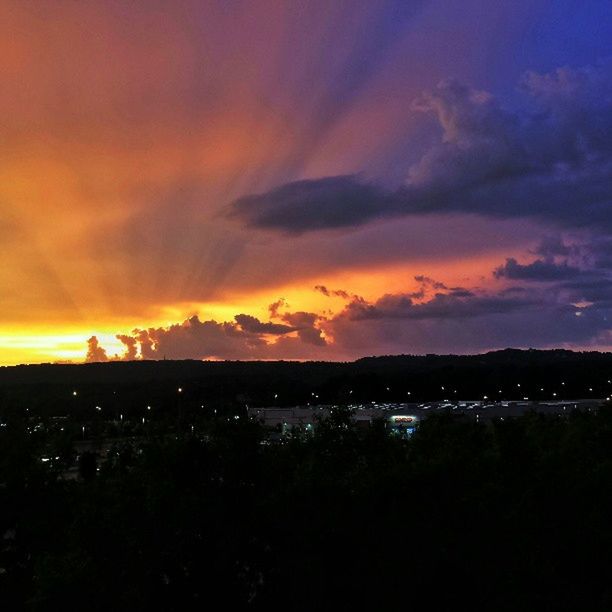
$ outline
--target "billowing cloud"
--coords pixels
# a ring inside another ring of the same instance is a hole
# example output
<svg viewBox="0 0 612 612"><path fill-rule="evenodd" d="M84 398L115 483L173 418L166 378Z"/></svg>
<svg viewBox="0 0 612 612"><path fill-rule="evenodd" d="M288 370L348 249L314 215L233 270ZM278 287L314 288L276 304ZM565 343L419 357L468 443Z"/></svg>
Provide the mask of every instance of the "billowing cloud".
<svg viewBox="0 0 612 612"><path fill-rule="evenodd" d="M317 322L323 318L314 313L299 311L300 312L286 313L281 318L291 325L297 332L298 337L303 343L319 346L326 346L326 341L321 330L316 326Z"/></svg>
<svg viewBox="0 0 612 612"><path fill-rule="evenodd" d="M608 136L612 131L612 60L580 69L562 68L547 74L528 73L521 82L529 102L520 110L507 110L492 94L472 89L452 80L443 81L437 89L424 95L411 106L415 110L435 117L440 134L439 140L423 152L418 160L408 168L405 183L395 190L389 190L351 175L328 177L288 183L266 193L239 198L233 203L230 214L241 218L250 226L298 233L315 230L357 226L382 217L462 212L497 217L531 217L567 227L612 230L611 198L612 186L612 147Z"/></svg>
<svg viewBox="0 0 612 612"><path fill-rule="evenodd" d="M427 301L420 303L415 303L409 294L389 294L381 297L373 303L369 303L361 298L353 299L339 316L355 321L373 319L408 319L421 320L444 319L459 319L527 309L538 305L538 301L524 296L500 295L478 295L466 290L458 290L445 293L436 293L434 297Z"/></svg>
<svg viewBox="0 0 612 612"><path fill-rule="evenodd" d="M133 337L128 335L123 334L119 334L115 337L126 347L124 355L121 356L121 359L127 361L133 360L137 358L138 352L137 340Z"/></svg>
<svg viewBox="0 0 612 612"><path fill-rule="evenodd" d="M282 318L288 325L261 321L253 316L241 314L235 316L234 322L220 322L213 320L201 321L198 316L193 316L181 323L165 327L137 329L132 332L133 339L140 347L142 358L147 359L173 358L216 359L298 359L319 356L316 348L325 346L325 341L317 327L320 317L311 313L297 312L283 314Z"/></svg>
<svg viewBox="0 0 612 612"><path fill-rule="evenodd" d="M568 264L567 262L557 263L551 260L545 260L539 259L527 264L519 264L515 258L508 258L504 264L493 271L496 278L505 278L515 280L548 281L567 279L572 279L585 273L581 270Z"/></svg>
<svg viewBox="0 0 612 612"><path fill-rule="evenodd" d="M237 314L234 318L244 332L256 334L267 334L280 335L295 331L295 328L290 326L271 322L263 322L253 316L245 314Z"/></svg>
<svg viewBox="0 0 612 612"><path fill-rule="evenodd" d="M171 326L134 330L130 336L139 347L142 358L249 359L341 359L384 352L390 353L471 352L505 346L526 347L571 346L586 347L609 341L609 322L612 318L612 281L601 270L573 271L568 274L553 272L538 265L527 264L518 268L518 275L499 274L499 283L489 288L449 286L422 274L414 278L422 284L417 290L382 295L372 300L343 291L338 294L323 286L317 286L315 291L344 298L344 304L338 312L279 311L286 304L279 300L270 311L272 321L263 321L251 315L239 314L231 321L201 320L196 316ZM529 286L506 284L514 280L527 281ZM461 338L461 350L457 352L456 337ZM513 270L507 263L498 269ZM101 349L95 342L92 349ZM547 283L532 283L536 279ZM91 340L88 359L92 353Z"/></svg>
<svg viewBox="0 0 612 612"><path fill-rule="evenodd" d="M85 361L89 363L98 362L104 362L108 360L108 357L105 349L101 346L100 346L98 338L95 336L91 336L87 341L87 353L85 359Z"/></svg>

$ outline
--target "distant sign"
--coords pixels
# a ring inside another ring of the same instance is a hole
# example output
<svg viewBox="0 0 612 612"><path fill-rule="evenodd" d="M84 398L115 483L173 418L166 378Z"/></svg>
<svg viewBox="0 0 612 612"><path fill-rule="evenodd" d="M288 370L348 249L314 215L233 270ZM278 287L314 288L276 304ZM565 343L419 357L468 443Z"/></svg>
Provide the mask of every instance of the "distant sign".
<svg viewBox="0 0 612 612"><path fill-rule="evenodd" d="M418 417L414 416L402 415L395 415L390 417L390 421L391 421L393 425L415 425L418 421Z"/></svg>

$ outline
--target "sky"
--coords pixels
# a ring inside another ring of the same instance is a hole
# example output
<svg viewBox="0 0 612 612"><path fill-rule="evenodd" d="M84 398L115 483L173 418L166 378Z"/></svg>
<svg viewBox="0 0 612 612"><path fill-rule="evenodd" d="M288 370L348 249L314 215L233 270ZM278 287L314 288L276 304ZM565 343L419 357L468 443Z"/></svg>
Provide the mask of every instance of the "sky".
<svg viewBox="0 0 612 612"><path fill-rule="evenodd" d="M610 350L612 333L612 4L607 0L446 0L176 1L5 0L0 7L0 221L0 364L177 358L344 360L379 354L472 353L508 347Z"/></svg>

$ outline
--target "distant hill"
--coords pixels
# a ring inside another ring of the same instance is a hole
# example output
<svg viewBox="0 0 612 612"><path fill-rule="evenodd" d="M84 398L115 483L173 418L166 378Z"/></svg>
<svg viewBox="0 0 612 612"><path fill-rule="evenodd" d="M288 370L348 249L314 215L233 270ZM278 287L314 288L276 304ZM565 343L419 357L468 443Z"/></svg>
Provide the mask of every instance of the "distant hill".
<svg viewBox="0 0 612 612"><path fill-rule="evenodd" d="M80 398L89 397L93 401L101 401L110 394L130 397L130 401L167 403L180 386L184 387L184 401L261 405L294 405L308 402L319 403L385 401L415 401L450 398L471 398L520 399L527 396L532 400L557 398L606 397L612 390L612 353L574 352L566 350L521 350L507 349L479 355L459 356L455 355L395 356L368 357L352 362L275 362L171 360L96 363L75 365L61 364L26 365L0 368L0 401L18 398L20 402L54 404L64 402L73 389L78 391Z"/></svg>

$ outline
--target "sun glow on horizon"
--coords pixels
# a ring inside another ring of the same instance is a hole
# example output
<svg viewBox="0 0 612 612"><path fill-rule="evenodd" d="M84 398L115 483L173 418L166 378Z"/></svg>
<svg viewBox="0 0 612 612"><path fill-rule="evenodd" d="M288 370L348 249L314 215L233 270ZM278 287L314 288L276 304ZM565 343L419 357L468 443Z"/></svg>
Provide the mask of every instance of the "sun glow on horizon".
<svg viewBox="0 0 612 612"><path fill-rule="evenodd" d="M340 290L372 300L388 293L408 292L418 289L419 283L413 278L426 269L437 281L458 284L454 279L463 271L463 266L455 262L434 262L427 266L422 264L374 266L370 269L350 270L315 277L310 281L283 285L269 289L225 295L221 302L180 302L151 309L152 316L123 321L114 317L103 323L72 324L68 326L32 325L0 329L0 365L13 365L25 363L42 363L64 361L79 363L84 361L88 338L94 334L111 359L121 358L126 347L116 338L117 334L131 334L134 329L163 328L179 325L195 314L202 321L233 322L236 314L252 315L265 322L270 318L269 305L282 298L285 302L278 311L300 311L311 312L324 316L332 316L341 312L350 299L335 295L326 296L314 288L316 284L327 286L330 291ZM469 271L477 277L490 274L491 258L490 254L471 260Z"/></svg>

